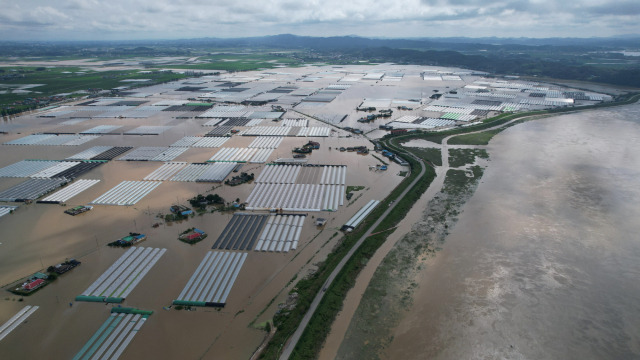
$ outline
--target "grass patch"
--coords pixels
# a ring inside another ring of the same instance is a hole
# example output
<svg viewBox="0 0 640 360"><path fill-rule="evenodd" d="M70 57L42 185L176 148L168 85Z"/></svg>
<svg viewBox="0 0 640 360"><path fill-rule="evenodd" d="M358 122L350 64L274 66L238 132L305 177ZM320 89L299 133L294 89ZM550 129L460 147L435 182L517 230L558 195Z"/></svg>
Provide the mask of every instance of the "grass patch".
<svg viewBox="0 0 640 360"><path fill-rule="evenodd" d="M412 136L411 138L417 139L421 139L439 144L442 144L443 139L450 135L448 134L444 133L430 133L422 134L418 136Z"/></svg>
<svg viewBox="0 0 640 360"><path fill-rule="evenodd" d="M435 148L413 148L412 146L411 151L412 152L421 158L429 162L435 166L442 166L442 156L441 149Z"/></svg>
<svg viewBox="0 0 640 360"><path fill-rule="evenodd" d="M473 164L477 157L485 159L489 158L488 152L484 149L449 149L449 165L452 167L461 167L469 164Z"/></svg>
<svg viewBox="0 0 640 360"><path fill-rule="evenodd" d="M346 189L346 193L349 193L355 191L360 191L366 188L364 187L366 186L347 186Z"/></svg>
<svg viewBox="0 0 640 360"><path fill-rule="evenodd" d="M456 136L448 140L448 144L455 145L488 145L489 141L497 134L503 130L501 129L496 129L483 132L476 133Z"/></svg>

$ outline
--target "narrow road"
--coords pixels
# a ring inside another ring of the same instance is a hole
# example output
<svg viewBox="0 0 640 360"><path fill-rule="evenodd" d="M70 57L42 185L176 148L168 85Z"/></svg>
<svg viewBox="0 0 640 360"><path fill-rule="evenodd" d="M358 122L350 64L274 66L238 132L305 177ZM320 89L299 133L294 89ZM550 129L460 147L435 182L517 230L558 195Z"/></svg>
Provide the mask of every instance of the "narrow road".
<svg viewBox="0 0 640 360"><path fill-rule="evenodd" d="M323 285L321 291L317 294L312 303L295 332L290 338L279 359L284 360L289 359L293 350L297 344L301 336L322 299L325 293L324 289L329 287L347 262L353 255L356 251L373 231L386 217L395 207L399 199L403 198L421 179L426 170L424 162L412 154L409 154L421 164L421 171L417 178L403 191L378 219L356 243L339 263Z"/></svg>

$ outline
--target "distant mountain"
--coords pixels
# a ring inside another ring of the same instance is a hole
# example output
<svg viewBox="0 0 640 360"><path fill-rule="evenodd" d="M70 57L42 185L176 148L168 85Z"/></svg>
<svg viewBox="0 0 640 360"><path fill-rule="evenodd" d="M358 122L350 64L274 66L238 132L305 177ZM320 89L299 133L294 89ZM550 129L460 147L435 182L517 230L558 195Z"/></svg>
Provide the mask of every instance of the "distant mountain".
<svg viewBox="0 0 640 360"><path fill-rule="evenodd" d="M321 52L340 52L376 48L450 51L454 51L469 55L488 54L511 56L515 54L536 52L540 54L545 53L552 54L571 53L575 56L585 53L630 49L640 49L640 37L610 38L553 38L543 39L521 38L432 38L392 39L370 38L354 36L321 37L299 36L287 34L270 36L239 38L209 38L174 40L168 40L162 43L178 47L197 47L246 48L258 49L262 48L294 50L298 49L313 50Z"/></svg>
<svg viewBox="0 0 640 360"><path fill-rule="evenodd" d="M514 47L521 46L559 46L613 48L640 48L640 35L630 35L622 37L596 38L499 38L495 37L479 38L456 37L446 38L372 38L353 36L321 37L300 36L288 34L270 36L239 38L208 38L175 40L169 41L176 43L184 42L191 43L243 46L255 46L297 48L311 48L319 50L333 49L379 47L400 48L430 49L467 50L476 50L502 46Z"/></svg>
<svg viewBox="0 0 640 360"><path fill-rule="evenodd" d="M426 38L432 42L454 43L492 44L501 45L515 45L538 46L542 45L563 46L588 46L619 47L640 47L640 35L624 35L626 36L608 37L576 38L528 38L524 37L516 38L500 38L496 37L474 38L459 37L443 38Z"/></svg>
<svg viewBox="0 0 640 360"><path fill-rule="evenodd" d="M489 37L479 38L459 37L437 38L426 37L422 38L373 38L354 36L315 37L286 34L268 36L236 38L201 38L170 40L98 41L42 42L0 42L0 47L12 44L52 44L72 46L87 45L103 46L134 45L138 46L147 45L153 45L160 46L169 44L177 47L190 46L236 47L266 47L273 48L331 50L379 47L396 48L468 51L488 50L502 48L514 50L519 48L548 46L592 49L593 48L609 49L640 48L640 35L627 35L618 37L596 38L507 38Z"/></svg>

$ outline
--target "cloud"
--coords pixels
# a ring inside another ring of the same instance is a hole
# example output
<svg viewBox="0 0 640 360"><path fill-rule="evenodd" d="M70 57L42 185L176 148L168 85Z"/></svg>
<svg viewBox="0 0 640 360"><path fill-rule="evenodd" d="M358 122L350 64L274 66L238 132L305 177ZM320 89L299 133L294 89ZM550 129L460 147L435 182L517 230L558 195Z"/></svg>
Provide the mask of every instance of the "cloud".
<svg viewBox="0 0 640 360"><path fill-rule="evenodd" d="M579 0L565 3L548 0L328 0L264 0L260 2L253 0L136 0L112 0L108 1L86 0L34 0L18 2L14 0L0 0L0 40L28 38L87 38L93 37L118 39L127 38L180 38L214 36L228 37L265 35L292 32L300 34L323 36L351 34L394 37L439 36L602 36L637 32L637 27L630 19L640 14L640 3L636 0ZM47 28L46 34L35 29Z"/></svg>
<svg viewBox="0 0 640 360"><path fill-rule="evenodd" d="M27 28L32 30L47 27L55 28L58 26L63 26L65 21L69 21L69 16L58 10L49 6L36 6L35 8L31 8L29 12L24 12L16 3L12 6L6 6L0 14L0 28L5 27L16 29L20 29Z"/></svg>
<svg viewBox="0 0 640 360"><path fill-rule="evenodd" d="M636 0L632 1L620 1L589 7L587 11L595 15L610 15L633 16L640 16L640 3Z"/></svg>

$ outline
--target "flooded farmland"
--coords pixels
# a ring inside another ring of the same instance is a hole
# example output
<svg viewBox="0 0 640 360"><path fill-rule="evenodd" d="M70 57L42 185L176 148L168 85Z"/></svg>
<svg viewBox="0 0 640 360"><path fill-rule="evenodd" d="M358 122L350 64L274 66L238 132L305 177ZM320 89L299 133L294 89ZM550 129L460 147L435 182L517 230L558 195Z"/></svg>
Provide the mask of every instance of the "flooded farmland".
<svg viewBox="0 0 640 360"><path fill-rule="evenodd" d="M488 148L491 160L474 195L463 208L456 226L452 229L440 251L430 259L415 279L418 285L413 295L412 304L392 333L393 338L381 355L382 358L474 359L628 359L640 357L640 267L639 214L640 216L638 177L640 173L640 104L617 108L558 116L517 125L494 137Z"/></svg>
<svg viewBox="0 0 640 360"><path fill-rule="evenodd" d="M0 331L0 358L68 358L91 351L120 352L125 360L152 357L196 359L249 358L265 339L267 322L295 296L297 280L313 273L342 239L340 228L370 200L382 200L403 180L407 169L372 150L370 140L387 133L379 126L392 123L394 127L432 129L441 123L463 125L501 111L532 110L561 105L565 102L532 102L528 93L519 92L517 96L502 90L510 87L535 91L536 84L492 82L464 71L382 64L374 66L298 68L276 73L257 72L223 74L141 88L125 96L78 100L60 107L4 119L0 125L0 191L9 191L0 201L18 205L0 219L0 282L5 290L0 302L0 324L7 322L7 332ZM12 189L30 177L58 177L59 165L70 166L68 159L99 160L105 152L128 151L86 172L81 180L93 180L95 185L60 204L24 203L15 200L36 200L34 185L22 186L30 191L24 196ZM283 230L281 221L267 230L268 222L241 222L237 228L228 226L244 203L244 212L262 216L299 214L307 220L294 231ZM171 221L170 206L195 206L187 201L198 194L222 197L225 206L211 206L182 220ZM485 84L510 102L478 100L474 94L433 99L428 94L456 88L476 87ZM125 256L127 250L105 246L133 232L148 236L137 254L166 253L155 260L145 255ZM82 266L43 288L40 272L73 257L82 262ZM234 176L230 166L223 166L225 173L202 173L225 162L235 163L232 169L257 176L240 187L220 181ZM464 196L471 196L482 172L478 166L478 174L457 169L458 181L470 179ZM366 80L363 76L377 68L395 74L402 70L402 80ZM424 217L421 211L409 215L398 228L398 238ZM230 245L240 238L274 245L249 250ZM306 161L305 172L291 167L273 172L267 169L280 162ZM208 233L208 237L195 245L177 241L180 234ZM609 101L611 97L584 93L577 106ZM238 104L264 94L276 107ZM93 211L72 217L63 211L87 204L95 205ZM261 134L281 134L265 148L254 147ZM41 285L42 289L22 298L7 291ZM294 83L299 95L265 95ZM225 255L211 255L211 249L224 234ZM316 149L304 158L290 158L309 142ZM193 94L193 83L211 88L211 93ZM434 186L419 203L423 207L440 189ZM24 347L25 340L39 338L38 346ZM347 170L325 174L326 165ZM480 117L469 115L476 107L496 110L482 110ZM372 114L377 119L368 123L357 121ZM447 173L447 156L437 174ZM144 182L157 181L150 194ZM129 341L106 341L129 338L131 328L136 339ZM324 227L314 225L316 217L326 220ZM68 144L70 139L88 141L79 145ZM361 110L380 107L378 115ZM442 175L433 184L447 184ZM99 134L83 140L79 134ZM371 149L360 154L355 149L363 147ZM307 101L319 94L321 102ZM101 331L116 331L106 338ZM223 95L219 88L232 89Z"/></svg>

